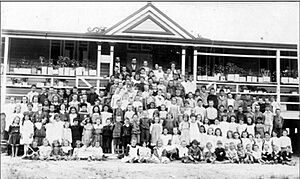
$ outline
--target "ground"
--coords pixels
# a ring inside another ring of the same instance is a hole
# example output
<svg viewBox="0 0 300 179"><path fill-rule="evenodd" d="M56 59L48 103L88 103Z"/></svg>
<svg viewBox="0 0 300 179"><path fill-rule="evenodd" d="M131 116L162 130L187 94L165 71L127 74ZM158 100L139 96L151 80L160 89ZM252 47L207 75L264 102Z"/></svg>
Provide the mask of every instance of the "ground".
<svg viewBox="0 0 300 179"><path fill-rule="evenodd" d="M84 178L91 179L95 178L116 179L120 178L127 179L125 178L132 179L137 178L141 179L154 178L158 179L161 178L165 179L168 178L213 178L243 178L241 179L250 178L299 178L299 158L294 158L297 162L296 166L276 165L244 164L184 164L179 162L175 162L168 164L124 164L116 159L111 159L108 161L97 162L81 161L37 161L24 160L18 157L16 158L12 158L1 154L1 179L25 179L29 178L33 179L42 178L52 179L63 178Z"/></svg>

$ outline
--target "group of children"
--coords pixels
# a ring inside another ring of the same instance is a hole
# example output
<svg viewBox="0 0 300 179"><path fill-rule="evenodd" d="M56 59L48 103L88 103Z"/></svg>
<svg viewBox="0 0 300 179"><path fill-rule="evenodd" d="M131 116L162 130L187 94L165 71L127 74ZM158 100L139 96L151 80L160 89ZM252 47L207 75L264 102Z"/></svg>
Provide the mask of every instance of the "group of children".
<svg viewBox="0 0 300 179"><path fill-rule="evenodd" d="M142 162L165 163L175 160L180 160L185 163L198 162L221 163L260 163L265 164L274 163L293 164L291 159L292 149L291 141L284 127L284 121L280 113L280 106L273 97L264 99L251 97L248 93L244 98L241 94L236 94L234 98L231 93L225 94L222 88L217 95L213 87L208 92L205 85L198 89L191 75L187 80L172 67L167 75L156 65L154 70L144 67L137 73L132 76L126 74L126 70L112 77L105 90L97 93L92 86L89 91L75 88L71 89L42 88L41 92L36 92L36 86L32 85L31 91L18 104L13 97L8 104L4 104L2 108L5 113L1 113L1 140L7 140L11 147L11 156L17 156L19 152L19 145L23 146L23 158L48 160L75 159L102 160L105 153L118 154L122 162Z"/></svg>

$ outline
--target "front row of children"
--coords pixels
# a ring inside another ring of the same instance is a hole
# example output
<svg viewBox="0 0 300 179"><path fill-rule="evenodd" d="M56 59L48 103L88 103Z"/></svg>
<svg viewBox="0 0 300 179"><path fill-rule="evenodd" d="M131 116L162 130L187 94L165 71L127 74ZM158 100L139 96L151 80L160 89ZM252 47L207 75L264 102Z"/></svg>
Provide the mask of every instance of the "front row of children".
<svg viewBox="0 0 300 179"><path fill-rule="evenodd" d="M264 144L263 152L260 150L258 145L254 145L252 150L251 144L248 144L244 147L240 142L236 147L233 141L224 146L221 140L217 141L216 147L214 148L211 142L207 142L206 146L202 150L198 141L194 139L189 147L186 141L182 140L179 145L173 145L170 141L167 146L163 146L163 139L158 139L153 149L148 148L146 142L142 142L142 146L137 146L137 138L132 138L131 143L126 146L125 155L121 160L121 162L128 163L168 163L174 160L180 160L184 163L197 163L201 162L212 163L249 163L272 164L276 164L278 163L290 165L296 165L292 160L292 153L290 145L280 150L276 145L271 153L268 144ZM81 141L76 141L76 147L73 149L67 140L63 140L61 146L58 140L53 142L52 146L50 146L48 140L44 138L42 146L38 147L36 141L33 141L32 145L30 146L25 158L36 160L40 159L41 160L95 160L100 161L106 158L103 153L103 151L98 141L94 143L94 145L89 146L86 144L82 144Z"/></svg>

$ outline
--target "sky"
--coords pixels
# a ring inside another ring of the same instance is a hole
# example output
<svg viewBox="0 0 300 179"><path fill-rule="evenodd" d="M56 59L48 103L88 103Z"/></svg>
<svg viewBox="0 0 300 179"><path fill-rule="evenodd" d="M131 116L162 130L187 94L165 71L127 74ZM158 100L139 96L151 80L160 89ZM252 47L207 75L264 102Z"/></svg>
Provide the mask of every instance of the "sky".
<svg viewBox="0 0 300 179"><path fill-rule="evenodd" d="M213 40L243 41L250 42L295 43L299 43L299 3L295 2L196 2L153 2L152 4L158 8L190 33L197 37L198 35ZM140 8L147 4L146 2L1 2L1 29L31 30L54 31L61 32L75 32L86 33L88 27L110 27L122 20Z"/></svg>

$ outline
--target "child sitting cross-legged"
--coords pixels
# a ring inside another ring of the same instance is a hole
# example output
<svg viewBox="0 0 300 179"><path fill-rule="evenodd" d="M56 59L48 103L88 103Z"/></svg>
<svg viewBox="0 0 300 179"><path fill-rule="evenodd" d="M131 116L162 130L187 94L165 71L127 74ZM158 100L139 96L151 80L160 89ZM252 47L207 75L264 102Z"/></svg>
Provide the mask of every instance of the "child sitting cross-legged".
<svg viewBox="0 0 300 179"><path fill-rule="evenodd" d="M290 146L285 147L287 148L282 148L282 153L281 151L282 157L282 164L291 165L291 166L295 166L296 163L292 160L292 151Z"/></svg>
<svg viewBox="0 0 300 179"><path fill-rule="evenodd" d="M215 155L213 146L211 142L207 142L206 145L206 146L203 151L204 155L204 160L208 163L214 163L215 161Z"/></svg>
<svg viewBox="0 0 300 179"><path fill-rule="evenodd" d="M94 144L94 146L91 145L91 146L87 148L89 155L88 161L89 160L94 160L99 161L103 160L103 150L101 146L100 147L100 142L98 141L97 140Z"/></svg>
<svg viewBox="0 0 300 179"><path fill-rule="evenodd" d="M27 155L25 158L25 159L38 160L39 158L39 148L37 144L37 141L34 140L31 145L28 146Z"/></svg>
<svg viewBox="0 0 300 179"><path fill-rule="evenodd" d="M188 152L187 143L184 139L183 141L182 139L181 144L178 148L178 158L184 163L188 163L189 161Z"/></svg>
<svg viewBox="0 0 300 179"><path fill-rule="evenodd" d="M163 143L161 139L159 139L156 144L156 145L153 150L153 154L150 161L154 163L165 163L163 164L169 163L169 159L166 156L166 151L163 146Z"/></svg>
<svg viewBox="0 0 300 179"><path fill-rule="evenodd" d="M245 163L254 163L253 150L252 152L251 144L247 144L246 147L245 155L246 153Z"/></svg>
<svg viewBox="0 0 300 179"><path fill-rule="evenodd" d="M39 147L39 159L42 160L48 160L50 159L50 155L52 150L51 146L50 146L48 141L45 137L45 139L43 139L43 145Z"/></svg>
<svg viewBox="0 0 300 179"><path fill-rule="evenodd" d="M258 145L254 145L253 148L253 152L252 152L254 163L261 163L262 162L261 157L261 150L260 150Z"/></svg>
<svg viewBox="0 0 300 179"><path fill-rule="evenodd" d="M245 150L242 144L240 142L237 146L237 152L239 160L239 163L244 163L245 162L246 154Z"/></svg>
<svg viewBox="0 0 300 179"><path fill-rule="evenodd" d="M194 139L191 144L192 144L189 148L188 153L189 161L196 163L200 162L201 161L202 153L202 152L199 146L199 142L198 141Z"/></svg>
<svg viewBox="0 0 300 179"><path fill-rule="evenodd" d="M50 160L56 160L54 161L58 160L63 159L61 158L65 155L64 154L61 147L59 142L58 140L54 140L53 142L52 149L50 156Z"/></svg>
<svg viewBox="0 0 300 179"><path fill-rule="evenodd" d="M81 150L81 146L82 144L80 140L78 140L75 142L75 146L73 150L72 159L75 160L79 160L80 158L79 157Z"/></svg>
<svg viewBox="0 0 300 179"><path fill-rule="evenodd" d="M139 158L139 146L137 146L137 140L136 138L132 138L131 140L131 144L126 146L125 153L125 157L121 159L121 162L126 163L133 163L138 162Z"/></svg>
<svg viewBox="0 0 300 179"><path fill-rule="evenodd" d="M272 154L269 149L270 146L268 144L264 144L263 150L262 153L262 164L273 164L274 162L272 158Z"/></svg>
<svg viewBox="0 0 300 179"><path fill-rule="evenodd" d="M151 149L147 147L147 143L145 141L141 144L143 145L139 148L139 158L138 162L141 163L148 163L150 161L151 155Z"/></svg>
<svg viewBox="0 0 300 179"><path fill-rule="evenodd" d="M220 163L220 164L224 163L228 163L230 162L227 157L226 154L226 152L224 148L223 147L222 141L218 140L217 143L217 147L215 149L215 153L214 151L216 158L215 163Z"/></svg>
<svg viewBox="0 0 300 179"><path fill-rule="evenodd" d="M274 145L273 148L272 156L275 164L282 163L282 158L281 151L280 151L278 146Z"/></svg>
<svg viewBox="0 0 300 179"><path fill-rule="evenodd" d="M238 154L237 156L237 151L236 151L234 142L230 142L229 144L229 148L227 152L227 156L231 164L232 163L238 163L239 161Z"/></svg>
<svg viewBox="0 0 300 179"><path fill-rule="evenodd" d="M70 160L72 155L72 148L70 142L67 140L63 140L62 142L62 146L61 148L63 152L63 158L66 160Z"/></svg>

